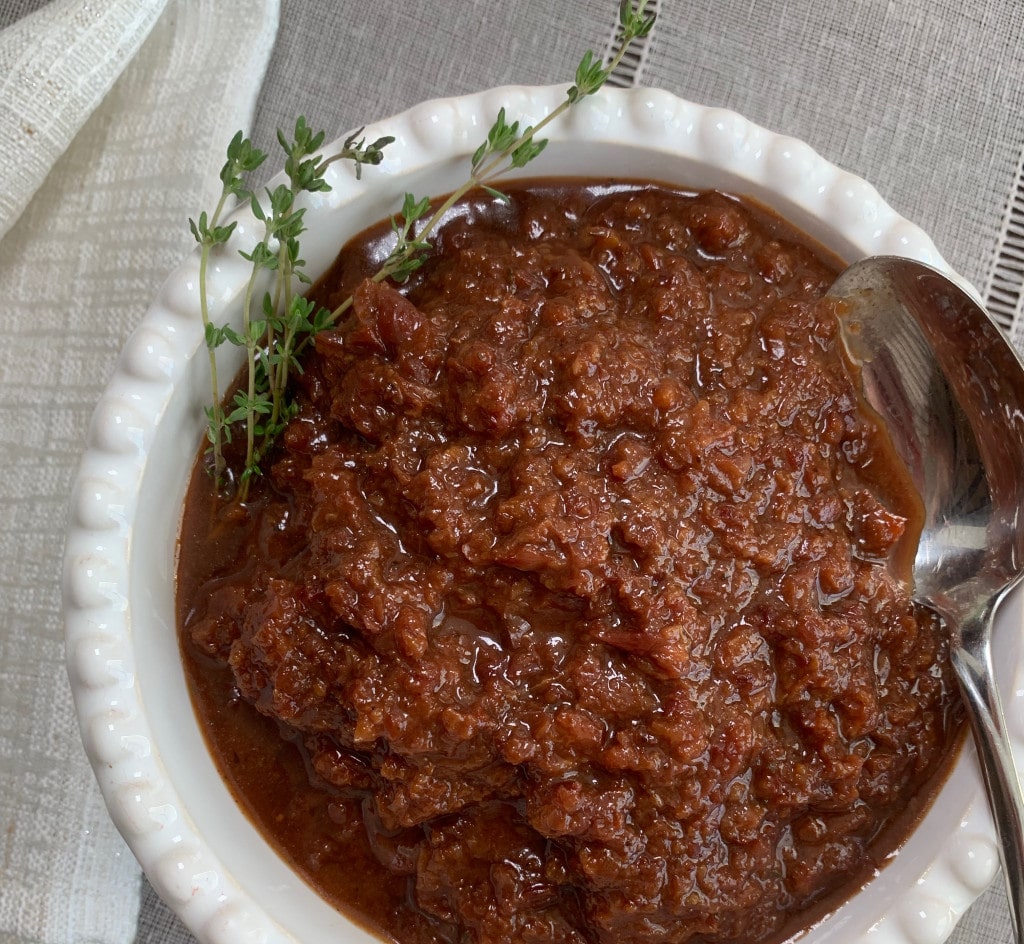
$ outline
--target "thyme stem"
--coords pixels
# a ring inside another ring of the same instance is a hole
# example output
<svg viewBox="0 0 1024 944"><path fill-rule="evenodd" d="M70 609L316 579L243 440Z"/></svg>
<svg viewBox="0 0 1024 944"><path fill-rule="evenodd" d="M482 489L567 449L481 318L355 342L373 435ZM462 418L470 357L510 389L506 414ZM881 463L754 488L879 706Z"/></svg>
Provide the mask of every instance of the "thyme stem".
<svg viewBox="0 0 1024 944"><path fill-rule="evenodd" d="M213 462L213 473L218 484L222 479L227 465L223 455L224 413L219 392L216 353L215 348L208 343L207 347L212 393L208 430ZM203 239L201 246L198 287L199 291L201 316L204 328L204 336L208 335L211 324L209 312L207 273L212 243ZM226 203L227 193L224 189L210 219L212 227L216 227Z"/></svg>
<svg viewBox="0 0 1024 944"><path fill-rule="evenodd" d="M228 339L230 332L225 328L218 328L212 323L209 310L208 271L210 256L214 247L226 243L235 229L235 223L220 227L220 220L230 197L244 199L250 195L243 182L242 174L255 170L265 159L264 153L252 147L251 142L238 131L227 147L227 159L220 172L221 192L212 216L201 212L198 222L189 218L190 231L201 247L199 277L200 308L209 360L212 395L211 405L206 411L208 423L207 434L213 461L213 474L219 488L227 471L223 452L223 443L230 438L230 427L221 405L215 352L217 347Z"/></svg>

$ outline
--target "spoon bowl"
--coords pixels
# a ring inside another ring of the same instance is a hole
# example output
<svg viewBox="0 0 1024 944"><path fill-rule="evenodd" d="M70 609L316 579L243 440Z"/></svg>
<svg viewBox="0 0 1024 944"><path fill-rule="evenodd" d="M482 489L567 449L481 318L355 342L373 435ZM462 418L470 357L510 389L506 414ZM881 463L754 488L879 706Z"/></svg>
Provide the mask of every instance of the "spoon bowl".
<svg viewBox="0 0 1024 944"><path fill-rule="evenodd" d="M899 257L875 256L857 262L840 275L828 294L839 302L844 338L859 369L866 399L888 425L894 448L904 461L923 501L924 518L913 569L914 599L935 611L949 629L951 660L960 685L1000 841L1000 852L1017 943L1024 944L1024 799L1014 764L993 672L990 644L995 609L1024 573L1024 364L982 307L952 280L926 264Z"/></svg>

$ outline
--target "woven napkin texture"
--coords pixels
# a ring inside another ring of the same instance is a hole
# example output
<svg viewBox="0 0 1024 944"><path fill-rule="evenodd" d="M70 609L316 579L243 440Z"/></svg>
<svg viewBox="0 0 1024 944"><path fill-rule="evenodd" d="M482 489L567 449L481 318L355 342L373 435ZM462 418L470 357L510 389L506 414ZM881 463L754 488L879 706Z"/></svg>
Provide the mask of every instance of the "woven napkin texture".
<svg viewBox="0 0 1024 944"><path fill-rule="evenodd" d="M0 34L0 225L10 226L0 250L0 599L0 943L62 944L131 942L136 933L140 891L138 866L111 825L81 747L64 667L59 579L68 494L91 412L129 331L137 324L160 283L191 248L186 218L213 197L224 148L233 129L248 125L276 31L277 0L58 0ZM230 69L219 57L230 48Z"/></svg>
<svg viewBox="0 0 1024 944"><path fill-rule="evenodd" d="M3 187L0 191L0 237L9 229L56 162L147 36L167 0L93 0L60 0L22 19L5 32L0 47L0 122L0 167L4 168Z"/></svg>

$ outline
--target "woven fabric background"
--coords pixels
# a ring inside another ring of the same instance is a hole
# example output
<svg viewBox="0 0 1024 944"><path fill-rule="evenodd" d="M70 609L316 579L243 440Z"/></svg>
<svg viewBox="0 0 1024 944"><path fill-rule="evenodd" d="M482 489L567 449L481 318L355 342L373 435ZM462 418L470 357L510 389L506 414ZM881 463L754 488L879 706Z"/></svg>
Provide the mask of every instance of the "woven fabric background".
<svg viewBox="0 0 1024 944"><path fill-rule="evenodd" d="M61 663L57 573L65 502L82 430L125 335L141 316L154 286L189 247L184 218L215 183L215 162L206 145L219 130L224 142L249 116L237 106L219 129L212 124L213 106L234 100L226 82L250 61L254 34L244 35L246 0L172 0L153 34L176 49L162 98L135 100L136 80L125 79L81 132L100 151L123 141L114 132L127 114L140 121L147 108L185 109L189 118L171 152L128 184L103 179L101 170L58 164L53 174L68 205L106 213L106 228L83 234L72 219L51 216L56 228L31 250L11 238L30 219L39 228L56 207L39 198L0 246L0 437L0 509L9 524L0 541L0 911L0 942L136 941L140 944L186 944L190 936L147 886L104 821L100 802L80 756L72 783L61 782L52 759L69 755L75 736ZM660 87L702 103L729 107L774 130L804 139L829 159L871 181L898 211L926 228L951 264L991 298L999 297L1004 324L1024 343L1020 287L1024 273L1024 224L1019 176L1024 145L1024 2L1006 0L649 0L660 20L629 80ZM299 112L332 135L387 116L426 98L464 93L502 84L567 82L583 48L604 51L612 37L615 0L361 0L281 0L280 26L252 124L257 144L272 150L275 128L291 126ZM1005 898L997 882L976 904L951 937L951 944L1010 944ZM61 846L63 874L71 875L63 901L48 873L53 838L21 824L38 813L44 822L83 823ZM42 305L38 286L19 285L9 275L29 251L58 253ZM143 266L130 237L142 216L152 219L155 250ZM0 27L46 4L40 0L0 0ZM10 922L12 902L23 909L34 888L46 891L39 907L53 909L47 920L20 911ZM14 741L11 724L23 724L25 700L33 710L30 751ZM188 76L204 49L218 81L205 87ZM93 911L73 912L86 886L98 896ZM195 9L202 10L203 30L181 31ZM73 200L76 186L94 194L89 207ZM167 171L170 184L153 185Z"/></svg>
<svg viewBox="0 0 1024 944"><path fill-rule="evenodd" d="M0 113L0 166L5 167L4 186L0 193L0 236L7 232L87 119L121 75L125 62L131 60L164 9L164 0L141 3L131 0L107 0L85 4L76 0L57 0L46 8L24 18L5 32L0 48L0 98L7 106Z"/></svg>

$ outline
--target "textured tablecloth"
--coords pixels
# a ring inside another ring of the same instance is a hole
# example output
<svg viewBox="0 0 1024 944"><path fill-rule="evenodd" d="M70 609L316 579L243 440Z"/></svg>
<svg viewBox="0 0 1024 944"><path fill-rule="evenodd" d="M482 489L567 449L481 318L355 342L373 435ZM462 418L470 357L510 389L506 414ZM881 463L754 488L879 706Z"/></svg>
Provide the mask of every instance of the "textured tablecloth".
<svg viewBox="0 0 1024 944"><path fill-rule="evenodd" d="M583 48L606 49L614 28L613 0L281 0L279 24L276 0L156 0L138 3L141 19L125 21L108 80L90 66L81 121L63 120L45 128L56 149L0 166L0 265L0 749L0 942L184 944L190 936L151 891L110 824L77 739L62 661L59 575L66 502L88 417L127 334L141 317L160 280L191 247L184 219L209 198L226 137L250 122L256 142L270 150L277 126L289 127L300 112L333 135L431 97L468 92L499 84L566 82ZM640 59L618 79L661 87L696 101L733 108L760 124L802 138L831 160L873 182L896 210L926 228L951 264L976 285L1018 345L1024 344L1024 3L1009 0L651 0L660 20ZM74 33L120 2L0 0L0 26L19 30L20 67L32 90L26 112L0 114L0 130L30 136L48 121L47 83L74 77ZM956 944L1010 944L1006 904L998 882L973 907L950 939ZM55 51L44 15L55 12L78 19ZM0 99L15 70L4 54L0 32ZM0 139L0 154L17 153L11 137ZM41 279L40 257L52 260Z"/></svg>

